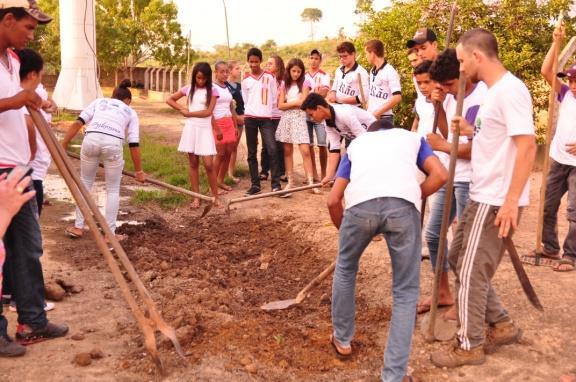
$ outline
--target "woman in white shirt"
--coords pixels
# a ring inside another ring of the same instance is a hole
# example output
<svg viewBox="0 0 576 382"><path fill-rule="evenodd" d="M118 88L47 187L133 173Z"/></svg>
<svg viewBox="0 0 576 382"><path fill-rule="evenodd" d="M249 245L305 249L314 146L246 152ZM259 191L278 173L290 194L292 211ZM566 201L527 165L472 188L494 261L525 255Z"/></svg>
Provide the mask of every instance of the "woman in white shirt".
<svg viewBox="0 0 576 382"><path fill-rule="evenodd" d="M99 98L92 102L80 115L69 129L62 143L66 150L69 143L83 125L87 124L81 150L81 179L87 189L91 190L100 161L104 163L106 188L106 205L105 212L106 220L111 230L115 233L119 203L120 183L124 164L123 153L123 144L125 139L129 142L130 152L136 173L136 179L140 182L145 182L146 176L142 169L139 145L139 122L137 114L130 106L132 95L129 89L131 85L130 80L125 79L113 90L112 98ZM72 238L80 238L83 234L84 218L77 207L75 225L66 229L65 233Z"/></svg>

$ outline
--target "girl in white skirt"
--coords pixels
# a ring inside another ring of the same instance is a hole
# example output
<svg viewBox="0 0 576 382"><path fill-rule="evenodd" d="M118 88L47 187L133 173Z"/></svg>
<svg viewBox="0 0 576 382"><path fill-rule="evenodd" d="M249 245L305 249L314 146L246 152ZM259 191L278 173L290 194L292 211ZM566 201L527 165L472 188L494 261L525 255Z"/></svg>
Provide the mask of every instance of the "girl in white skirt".
<svg viewBox="0 0 576 382"><path fill-rule="evenodd" d="M288 184L285 189L294 188L295 184L293 174L293 145L297 144L300 150L307 179L309 184L313 184L313 176L312 163L310 153L310 140L306 120L306 115L304 111L300 110L300 106L310 91L310 85L305 79L305 69L302 60L295 58L288 63L284 77L284 82L280 90L278 105L282 113L279 125L276 134L276 140L283 143L285 167L288 178ZM319 193L318 189L313 189L313 193ZM287 194L284 197L291 195Z"/></svg>
<svg viewBox="0 0 576 382"><path fill-rule="evenodd" d="M192 191L199 193L199 158L202 157L212 194L216 205L220 204L218 197L218 188L214 163L214 157L217 153L214 138L222 139L222 131L214 124L212 115L218 95L218 91L212 87L212 71L210 65L205 62L199 62L193 66L191 85L185 87L170 96L166 104L179 111L186 119L177 151L188 153L190 169L189 174ZM195 198L192 203L192 208L197 208L201 205L199 199ZM183 97L187 97L187 107L177 102Z"/></svg>

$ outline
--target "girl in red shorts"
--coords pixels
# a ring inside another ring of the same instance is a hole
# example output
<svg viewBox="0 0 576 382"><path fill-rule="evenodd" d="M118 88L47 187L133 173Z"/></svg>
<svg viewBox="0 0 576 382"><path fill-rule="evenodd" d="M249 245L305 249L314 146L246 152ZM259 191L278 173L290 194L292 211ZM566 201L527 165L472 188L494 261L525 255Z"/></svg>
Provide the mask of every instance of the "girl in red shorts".
<svg viewBox="0 0 576 382"><path fill-rule="evenodd" d="M215 136L215 140L217 153L215 164L216 173L219 187L226 191L230 191L232 188L223 182L228 170L231 156L236 147L236 141L239 134L235 109L233 101L233 97L226 84L229 74L228 64L223 61L218 61L215 65L215 79L214 86L217 90L218 94L218 98L213 113L213 117L216 125L222 133L221 139Z"/></svg>

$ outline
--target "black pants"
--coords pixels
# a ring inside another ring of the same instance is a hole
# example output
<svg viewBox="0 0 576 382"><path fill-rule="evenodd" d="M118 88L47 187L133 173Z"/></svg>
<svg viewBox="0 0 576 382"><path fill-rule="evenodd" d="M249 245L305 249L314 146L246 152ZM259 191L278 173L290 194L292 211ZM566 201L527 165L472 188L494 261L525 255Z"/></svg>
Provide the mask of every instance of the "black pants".
<svg viewBox="0 0 576 382"><path fill-rule="evenodd" d="M252 186L260 187L260 183L258 170L257 149L257 141L258 131L260 131L261 140L269 161L269 167L271 171L271 182L272 188L280 188L280 176L278 159L278 147L275 138L276 126L273 120L265 118L253 118L245 117L245 123L246 139L248 150L248 163Z"/></svg>
<svg viewBox="0 0 576 382"><path fill-rule="evenodd" d="M280 176L285 175L285 169L283 143L276 141L277 151L277 159L279 168ZM268 174L270 169L269 160L266 150L265 144L263 144L261 151L261 174ZM279 124L280 119L273 119L272 121L274 125L275 132Z"/></svg>
<svg viewBox="0 0 576 382"><path fill-rule="evenodd" d="M38 215L40 216L42 211L44 199L43 182L42 180L33 180L33 184L34 188L36 191L36 199L38 211Z"/></svg>
<svg viewBox="0 0 576 382"><path fill-rule="evenodd" d="M4 239L4 243L6 251L6 259L3 269L3 274L9 282L12 289L12 297L17 304L18 323L28 325L35 329L44 327L48 321L44 310L45 298L43 274L40 259L42 255L42 241L40 228L38 220L38 211L35 198L24 204L8 226ZM7 336L7 320L2 314L2 307L0 304L0 336ZM0 173L10 171L5 169L0 169Z"/></svg>

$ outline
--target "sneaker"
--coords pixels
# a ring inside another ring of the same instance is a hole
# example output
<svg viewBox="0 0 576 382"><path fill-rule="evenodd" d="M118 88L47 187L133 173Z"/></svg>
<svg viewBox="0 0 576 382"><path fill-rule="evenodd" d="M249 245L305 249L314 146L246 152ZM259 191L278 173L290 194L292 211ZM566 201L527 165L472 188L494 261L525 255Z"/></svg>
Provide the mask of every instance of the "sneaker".
<svg viewBox="0 0 576 382"><path fill-rule="evenodd" d="M463 349L458 345L454 345L451 349L439 351L431 355L431 362L436 366L440 368L444 367L453 368L465 365L478 365L483 364L486 360L486 355L482 346L478 346L468 351Z"/></svg>
<svg viewBox="0 0 576 382"><path fill-rule="evenodd" d="M28 325L18 324L17 329L16 335L16 339L20 344L25 345L31 344L51 339L65 336L68 332L69 329L67 325L63 324L56 324L48 322L45 327L38 329L34 330L30 327Z"/></svg>
<svg viewBox="0 0 576 382"><path fill-rule="evenodd" d="M512 320L507 320L502 322L491 324L488 328L486 338L484 345L484 350L486 354L490 354L496 351L501 346L518 342L522 335L522 330L516 326Z"/></svg>
<svg viewBox="0 0 576 382"><path fill-rule="evenodd" d="M0 336L0 357L16 357L24 355L26 352L26 348L18 343L13 341L10 337L6 336Z"/></svg>
<svg viewBox="0 0 576 382"><path fill-rule="evenodd" d="M249 196L254 195L261 193L261 191L260 187L256 186L251 186L250 189L249 189L245 192L245 196Z"/></svg>

